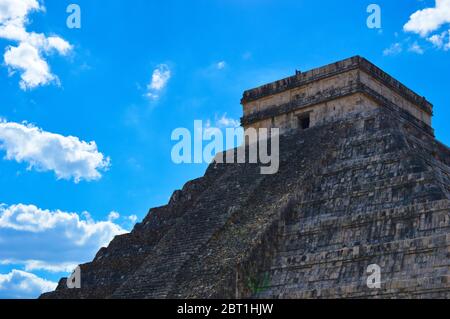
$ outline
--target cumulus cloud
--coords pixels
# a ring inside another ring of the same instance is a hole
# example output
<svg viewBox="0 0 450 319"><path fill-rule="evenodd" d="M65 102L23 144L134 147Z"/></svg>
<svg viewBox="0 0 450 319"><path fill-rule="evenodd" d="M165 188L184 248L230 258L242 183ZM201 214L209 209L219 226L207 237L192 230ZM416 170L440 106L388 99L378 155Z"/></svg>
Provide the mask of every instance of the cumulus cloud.
<svg viewBox="0 0 450 319"><path fill-rule="evenodd" d="M423 37L427 36L431 32L435 31L445 24L450 23L450 0L436 0L435 7L423 9L416 12L411 15L409 20L403 27L404 31L417 33Z"/></svg>
<svg viewBox="0 0 450 319"><path fill-rule="evenodd" d="M434 47L438 49L442 49L446 51L450 50L450 29L439 34L435 34L427 38L427 42L428 41L433 44Z"/></svg>
<svg viewBox="0 0 450 319"><path fill-rule="evenodd" d="M147 96L152 99L158 99L160 95L160 93L166 86L168 82L171 77L171 72L168 65L164 64L160 64L153 70L151 82L147 85Z"/></svg>
<svg viewBox="0 0 450 319"><path fill-rule="evenodd" d="M114 236L128 232L117 224L110 220L102 221L94 221L88 213L80 214L56 210L45 210L32 205L19 204L8 206L3 203L0 207L0 263L7 265L22 265L26 271L41 270L56 272L73 270L73 266L91 259L100 247L107 246Z"/></svg>
<svg viewBox="0 0 450 319"><path fill-rule="evenodd" d="M400 54L403 50L401 43L394 43L388 48L387 48L383 51L383 55L386 56L391 56L395 55Z"/></svg>
<svg viewBox="0 0 450 319"><path fill-rule="evenodd" d="M5 159L27 163L29 169L35 169L38 171L53 171L56 175L58 179L73 179L77 183L82 180L90 181L100 179L101 175L100 171L109 169L110 163L110 159L97 150L97 146L95 142L85 142L74 136L65 136L53 133L47 132L31 124L23 123L8 122L0 119L0 150L6 151Z"/></svg>
<svg viewBox="0 0 450 319"><path fill-rule="evenodd" d="M17 47L10 47L5 54L4 57L5 64L14 69L19 69L23 70L21 77L20 87L23 89L35 87L41 84L48 83L57 79L51 73L47 62L41 58L38 49L26 43L22 43Z"/></svg>
<svg viewBox="0 0 450 319"><path fill-rule="evenodd" d="M51 263L40 260L23 260L5 259L0 261L0 265L19 265L23 266L24 270L28 272L37 271L44 271L52 273L70 273L79 265L74 262L59 262L61 263L55 262Z"/></svg>
<svg viewBox="0 0 450 319"><path fill-rule="evenodd" d="M71 245L82 246L92 243L96 246L107 245L114 235L126 233L121 227L113 223L111 220L99 222L95 222L87 213L84 220L78 214L65 212L60 210L53 211L41 209L33 205L27 205L21 204L9 206L2 204L0 207L0 229L5 230L10 230L32 234L40 234L52 232L56 235L61 236L60 240L69 240Z"/></svg>
<svg viewBox="0 0 450 319"><path fill-rule="evenodd" d="M11 75L17 71L21 71L21 76L20 87L24 90L31 89L41 85L45 85L51 83L59 83L58 77L52 73L49 66L44 57L54 53L65 55L72 50L72 45L61 37L55 36L47 36L41 33L29 32L26 30L26 26L29 22L28 15L33 12L43 11L44 7L36 0L0 0L0 37L10 41L17 42L16 46L8 46L4 55L4 63L9 69Z"/></svg>
<svg viewBox="0 0 450 319"><path fill-rule="evenodd" d="M38 271L52 273L70 273L78 265L92 259L100 248L107 246L115 236L128 232L112 220L118 218L119 214L115 212L109 213L107 221L95 221L87 211L80 214L56 210L41 209L34 205L17 204L13 205L0 204L0 265L8 265L17 270L5 275L0 275L0 297L14 298L21 297L38 297L42 292L53 290L54 286L43 285L49 283L45 279L41 280L30 272ZM32 285L32 289L27 285Z"/></svg>
<svg viewBox="0 0 450 319"><path fill-rule="evenodd" d="M17 298L24 299L28 299L35 298L41 294L47 292L52 291L57 287L57 283L43 279L31 273L14 269L10 273L6 274L0 274L0 299L13 299Z"/></svg>

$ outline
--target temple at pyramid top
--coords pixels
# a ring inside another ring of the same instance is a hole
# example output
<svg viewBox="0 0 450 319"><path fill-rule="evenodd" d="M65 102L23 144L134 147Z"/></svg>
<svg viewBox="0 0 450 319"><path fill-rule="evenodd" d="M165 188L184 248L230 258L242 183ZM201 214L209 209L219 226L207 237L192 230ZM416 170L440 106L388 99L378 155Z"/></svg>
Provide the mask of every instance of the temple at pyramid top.
<svg viewBox="0 0 450 319"><path fill-rule="evenodd" d="M389 109L396 115L408 120L411 124L434 136L431 124L433 112L433 107L431 103L367 60L359 56L355 56L344 60L305 72L296 71L295 75L245 91L241 103L243 107L243 115L241 122L244 128L279 127L281 132L294 129L305 129L326 122L335 121L346 117L351 114L369 112L375 108L383 107Z"/></svg>

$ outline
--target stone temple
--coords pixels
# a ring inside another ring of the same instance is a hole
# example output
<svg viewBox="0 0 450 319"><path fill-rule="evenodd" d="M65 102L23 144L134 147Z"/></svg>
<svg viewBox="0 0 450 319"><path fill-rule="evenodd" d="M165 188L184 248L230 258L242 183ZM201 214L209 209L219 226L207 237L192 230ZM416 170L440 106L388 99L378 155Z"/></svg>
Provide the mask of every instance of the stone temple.
<svg viewBox="0 0 450 319"><path fill-rule="evenodd" d="M280 166L277 174L261 175L257 164L211 164L203 177L189 182L182 189L175 192L166 206L151 209L146 218L128 234L118 236L105 248L100 249L92 262L81 265L81 289L67 289L66 279L61 279L56 290L40 298L450 298L450 149L435 139L432 123L433 105L363 58L357 56L339 62L305 72L244 92L242 126L246 128L280 127ZM381 282L378 289L367 285L369 277L368 265L379 265Z"/></svg>

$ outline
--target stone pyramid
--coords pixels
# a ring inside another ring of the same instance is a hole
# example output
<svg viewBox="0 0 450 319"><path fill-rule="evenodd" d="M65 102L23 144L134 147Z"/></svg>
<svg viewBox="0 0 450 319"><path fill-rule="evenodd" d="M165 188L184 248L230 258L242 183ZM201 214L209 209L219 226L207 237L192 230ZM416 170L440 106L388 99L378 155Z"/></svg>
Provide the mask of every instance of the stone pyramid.
<svg viewBox="0 0 450 319"><path fill-rule="evenodd" d="M203 177L189 182L181 190L174 193L168 205L150 210L146 218L128 234L117 236L107 247L100 250L93 261L81 266L81 289L67 289L65 278L61 280L56 291L42 295L41 298L381 298L450 298L450 149L436 140L430 127L413 119L410 114L401 111L388 101L371 97L369 102L378 104L375 108L362 108L319 122L306 129L286 130L280 137L280 166L277 174L261 176L258 164L211 164ZM367 267L374 264L379 265L381 284L379 288L369 287ZM358 103L370 103L362 99Z"/></svg>

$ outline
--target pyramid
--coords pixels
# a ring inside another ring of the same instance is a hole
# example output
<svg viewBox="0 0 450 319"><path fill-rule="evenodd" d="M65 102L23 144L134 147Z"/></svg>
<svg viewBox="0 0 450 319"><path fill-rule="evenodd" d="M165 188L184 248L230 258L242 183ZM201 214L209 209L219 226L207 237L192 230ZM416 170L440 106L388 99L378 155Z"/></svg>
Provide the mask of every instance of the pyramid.
<svg viewBox="0 0 450 319"><path fill-rule="evenodd" d="M166 206L151 209L145 219L128 234L115 237L108 247L100 249L92 262L81 265L81 289L68 289L64 277L55 291L45 294L40 298L450 298L450 149L435 139L431 125L432 105L361 57L355 57L244 92L244 116L242 120L243 127L280 127L280 162L277 174L261 175L259 164L210 164L204 176L189 182L180 190L175 192ZM378 288L370 285L370 265L377 265L380 275ZM306 96L292 92L308 87Z"/></svg>

